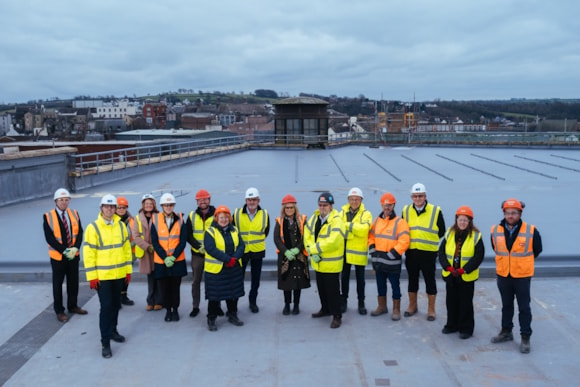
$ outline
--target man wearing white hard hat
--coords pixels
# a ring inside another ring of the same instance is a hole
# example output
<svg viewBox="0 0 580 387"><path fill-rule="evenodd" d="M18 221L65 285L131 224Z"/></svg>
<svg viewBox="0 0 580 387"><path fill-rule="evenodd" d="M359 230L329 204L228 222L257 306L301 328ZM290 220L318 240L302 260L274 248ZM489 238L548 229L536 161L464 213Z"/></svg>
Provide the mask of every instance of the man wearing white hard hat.
<svg viewBox="0 0 580 387"><path fill-rule="evenodd" d="M88 312L78 306L79 274L80 249L83 237L83 230L78 212L69 208L71 196L68 190L61 188L54 192L55 208L43 215L43 226L45 238L48 244L49 254L52 271L53 301L53 307L58 320L63 323L68 320L63 303L63 294L62 287L65 277L67 285L67 302L68 312L83 315Z"/></svg>
<svg viewBox="0 0 580 387"><path fill-rule="evenodd" d="M251 187L246 190L245 197L245 205L241 208L237 208L234 213L233 223L238 229L245 244L245 251L242 260L244 274L249 262L251 269L251 286L249 294L249 307L252 313L259 313L259 308L257 304L258 289L260 285L261 272L263 259L265 255L266 244L265 240L269 233L270 225L268 211L260 207L260 195L257 188Z"/></svg>
<svg viewBox="0 0 580 387"><path fill-rule="evenodd" d="M132 252L129 231L116 213L117 201L115 196L108 194L102 197L100 203L100 212L96 220L88 225L84 236L83 257L87 280L91 288L97 291L100 303L99 325L101 334L102 354L103 358L110 358L112 354L110 343L111 340L122 344L126 339L117 330L119 310L121 306L121 294L124 284L130 283L132 271Z"/></svg>
<svg viewBox="0 0 580 387"><path fill-rule="evenodd" d="M417 298L419 286L419 275L422 274L425 282L428 299L427 321L434 321L436 317L435 310L435 304L437 291L435 274L437 254L440 240L444 235L446 230L443 215L440 207L427 202L427 192L425 186L421 183L415 183L411 189L411 198L413 203L404 207L402 211L402 217L407 221L410 232L410 245L405 254L405 265L408 275L409 308L403 313L406 318L418 313Z"/></svg>
<svg viewBox="0 0 580 387"><path fill-rule="evenodd" d="M364 198L362 190L357 187L352 187L348 193L348 203L343 206L341 210L340 215L346 227L344 263L341 276L341 312L345 313L347 309L347 302L349 289L351 266L355 266L355 274L357 286L358 308L359 315L367 315L367 310L365 304L365 268L368 262L368 238L372 220L372 216L371 212L367 210L362 202Z"/></svg>

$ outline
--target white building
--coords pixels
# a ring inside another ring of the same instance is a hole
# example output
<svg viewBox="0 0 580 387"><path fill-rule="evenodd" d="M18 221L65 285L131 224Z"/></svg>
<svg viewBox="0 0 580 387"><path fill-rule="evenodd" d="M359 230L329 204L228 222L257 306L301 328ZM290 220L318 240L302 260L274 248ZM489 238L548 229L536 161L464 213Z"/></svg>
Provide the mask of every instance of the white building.
<svg viewBox="0 0 580 387"><path fill-rule="evenodd" d="M128 115L132 116L137 114L138 108L138 104L127 100L121 100L110 103L104 103L103 106L95 108L97 109L95 118L118 119L122 119Z"/></svg>

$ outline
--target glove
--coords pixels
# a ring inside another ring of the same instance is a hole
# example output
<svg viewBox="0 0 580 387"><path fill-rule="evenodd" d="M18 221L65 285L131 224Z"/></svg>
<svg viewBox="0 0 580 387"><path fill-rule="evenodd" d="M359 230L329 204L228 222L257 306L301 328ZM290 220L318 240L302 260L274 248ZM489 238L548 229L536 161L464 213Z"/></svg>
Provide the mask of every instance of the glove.
<svg viewBox="0 0 580 387"><path fill-rule="evenodd" d="M321 260L320 256L315 254L316 255L312 255L311 257L312 261L316 262L314 263L319 263Z"/></svg>
<svg viewBox="0 0 580 387"><path fill-rule="evenodd" d="M70 260L74 259L76 256L79 250L79 249L75 247L71 247L70 249L69 247L69 252L67 258Z"/></svg>
<svg viewBox="0 0 580 387"><path fill-rule="evenodd" d="M98 289L100 285L100 281L97 279L93 279L92 281L91 279L89 284L91 289L98 290Z"/></svg>
<svg viewBox="0 0 580 387"><path fill-rule="evenodd" d="M169 256L164 259L164 264L165 262L166 267L171 268L174 264L175 258L173 256Z"/></svg>
<svg viewBox="0 0 580 387"><path fill-rule="evenodd" d="M300 250L297 248L299 247L295 247L289 250L292 251L293 255L296 256L299 254Z"/></svg>
<svg viewBox="0 0 580 387"><path fill-rule="evenodd" d="M126 284L128 285L130 283L131 279L131 274L126 274L125 283Z"/></svg>
<svg viewBox="0 0 580 387"><path fill-rule="evenodd" d="M293 261L291 260L295 259L295 254L293 253L291 249L287 249L284 254L286 258L290 261Z"/></svg>
<svg viewBox="0 0 580 387"><path fill-rule="evenodd" d="M151 253L150 254L154 253L154 249L152 245L149 245L147 248L147 252Z"/></svg>
<svg viewBox="0 0 580 387"><path fill-rule="evenodd" d="M203 244L202 244L198 250L201 255L205 255L206 251Z"/></svg>
<svg viewBox="0 0 580 387"><path fill-rule="evenodd" d="M229 262L224 265L229 268L233 268L237 262L237 259L233 257L231 257Z"/></svg>
<svg viewBox="0 0 580 387"><path fill-rule="evenodd" d="M457 276L457 274L455 270L452 266L448 266L445 270L449 272L454 276Z"/></svg>
<svg viewBox="0 0 580 387"><path fill-rule="evenodd" d="M463 268L460 268L456 270L456 272L458 275L462 275L466 273L465 272Z"/></svg>

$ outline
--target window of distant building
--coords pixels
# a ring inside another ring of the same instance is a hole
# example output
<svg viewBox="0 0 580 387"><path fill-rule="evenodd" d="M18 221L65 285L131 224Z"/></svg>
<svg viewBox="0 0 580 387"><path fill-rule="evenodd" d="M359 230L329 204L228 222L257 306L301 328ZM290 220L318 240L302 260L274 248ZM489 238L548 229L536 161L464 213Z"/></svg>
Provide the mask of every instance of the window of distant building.
<svg viewBox="0 0 580 387"><path fill-rule="evenodd" d="M286 133L289 134L301 134L301 120L299 119L287 119L286 122Z"/></svg>

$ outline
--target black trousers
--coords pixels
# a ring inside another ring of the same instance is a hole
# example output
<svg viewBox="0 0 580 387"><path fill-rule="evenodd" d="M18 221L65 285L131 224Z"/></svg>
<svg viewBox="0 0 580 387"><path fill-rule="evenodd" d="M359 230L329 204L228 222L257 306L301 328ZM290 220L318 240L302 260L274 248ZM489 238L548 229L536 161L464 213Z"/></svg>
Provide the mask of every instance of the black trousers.
<svg viewBox="0 0 580 387"><path fill-rule="evenodd" d="M513 328L514 304L514 296L517 301L519 313L518 315L520 327L520 334L526 336L532 336L532 330L531 325L532 319L532 315L530 303L531 299L531 277L519 278L497 276L497 284L502 300L502 328L511 330Z"/></svg>
<svg viewBox="0 0 580 387"><path fill-rule="evenodd" d="M207 317L213 319L217 318L218 312L220 308L220 301L208 301L208 312ZM230 299L226 300L227 312L229 314L237 314L238 308L238 298Z"/></svg>
<svg viewBox="0 0 580 387"><path fill-rule="evenodd" d="M452 330L457 330L462 333L466 333L472 336L474 329L474 310L473 306L474 286L474 281L470 282L465 282L459 277L450 276L446 280L446 296L447 318L446 327Z"/></svg>
<svg viewBox="0 0 580 387"><path fill-rule="evenodd" d="M72 260L68 260L65 256L61 261L57 261L51 258L52 276L53 300L54 310L56 314L64 313L63 294L62 285L66 276L67 300L67 307L69 311L72 309L77 307L79 286L79 259L77 256Z"/></svg>
<svg viewBox="0 0 580 387"><path fill-rule="evenodd" d="M317 287L321 304L321 310L336 316L341 316L340 305L340 290L339 279L340 273L328 273L316 272L316 279Z"/></svg>
<svg viewBox="0 0 580 387"><path fill-rule="evenodd" d="M408 274L408 292L414 293L419 291L419 274L422 273L426 286L426 293L429 295L436 295L437 293L436 281L435 276L437 252L424 251L415 249L409 249L405 254L405 264Z"/></svg>
<svg viewBox="0 0 580 387"><path fill-rule="evenodd" d="M351 271L351 266L354 266L355 270L355 274L357 287L357 295L359 301L364 301L365 297L365 266L348 264L345 259L341 276L341 293L343 298L348 298L349 290L350 275Z"/></svg>
<svg viewBox="0 0 580 387"><path fill-rule="evenodd" d="M171 276L169 277L164 277L160 279L161 286L164 303L164 307L167 309L173 308L177 309L180 304L180 287L182 280L182 276Z"/></svg>
<svg viewBox="0 0 580 387"><path fill-rule="evenodd" d="M103 345L109 345L112 333L116 329L118 322L118 315L121 304L121 293L125 279L107 280L101 281L97 291L100 303L100 308L99 321L101 336L101 341Z"/></svg>

